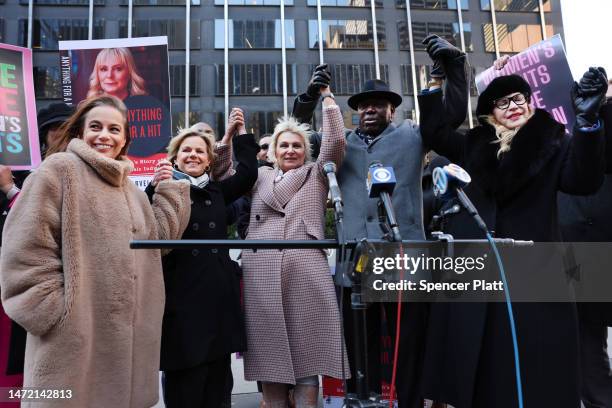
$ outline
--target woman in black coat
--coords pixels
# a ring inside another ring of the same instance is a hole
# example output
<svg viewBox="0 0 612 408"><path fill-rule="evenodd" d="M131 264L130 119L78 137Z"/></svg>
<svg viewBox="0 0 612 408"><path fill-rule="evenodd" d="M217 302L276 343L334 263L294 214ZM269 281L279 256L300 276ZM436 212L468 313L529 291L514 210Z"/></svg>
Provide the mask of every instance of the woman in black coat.
<svg viewBox="0 0 612 408"><path fill-rule="evenodd" d="M163 258L163 268L166 293L166 301L162 331L161 359L160 364L165 376L164 399L167 407L189 408L220 407L224 401L228 387L231 353L244 351L246 347L243 316L240 303L240 268L230 257L227 249L198 248L194 249L174 250ZM187 174L191 185L191 218L182 239L227 239L226 207L251 189L257 178L257 165L256 154L259 149L252 134L246 134L242 112L238 109L233 109L230 117L229 134L238 133L233 140L233 147L239 163L233 176L221 181L210 181L209 174L214 163L213 147L214 141L208 136L186 128L172 139L168 148L168 158L180 172ZM169 163L163 161L156 171L155 180L146 190L151 195L157 181L172 177L173 170Z"/></svg>
<svg viewBox="0 0 612 408"><path fill-rule="evenodd" d="M605 72L591 69L576 87L574 99L577 121L572 137L546 111L530 107L531 88L523 78L515 75L496 78L479 97L477 111L481 125L463 134L453 131L444 121L441 92L428 92L419 97L421 112L421 131L425 143L438 153L467 170L473 181L464 189L489 228L499 237L542 242L560 241L556 199L558 190L573 194L591 194L602 184L604 169L604 142L598 115L606 85ZM492 407L518 407L514 357L507 309L505 303L482 303L460 304L437 303L432 306L430 318L424 376L424 396L437 401L449 403L457 408ZM576 310L574 303L513 303L518 339L524 407L560 407L575 408L579 406L579 371ZM463 209L459 214L450 219L445 230L456 238L484 238L484 234ZM558 279L566 279L560 270Z"/></svg>

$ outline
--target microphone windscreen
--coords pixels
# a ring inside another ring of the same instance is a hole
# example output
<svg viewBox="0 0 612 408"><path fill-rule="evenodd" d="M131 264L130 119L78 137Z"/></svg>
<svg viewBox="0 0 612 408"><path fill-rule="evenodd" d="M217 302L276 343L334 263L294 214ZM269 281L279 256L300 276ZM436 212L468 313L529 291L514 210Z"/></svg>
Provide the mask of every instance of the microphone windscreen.
<svg viewBox="0 0 612 408"><path fill-rule="evenodd" d="M429 166L432 170L433 169L437 167L443 167L451 163L450 160L445 157L440 155L437 155L430 161Z"/></svg>

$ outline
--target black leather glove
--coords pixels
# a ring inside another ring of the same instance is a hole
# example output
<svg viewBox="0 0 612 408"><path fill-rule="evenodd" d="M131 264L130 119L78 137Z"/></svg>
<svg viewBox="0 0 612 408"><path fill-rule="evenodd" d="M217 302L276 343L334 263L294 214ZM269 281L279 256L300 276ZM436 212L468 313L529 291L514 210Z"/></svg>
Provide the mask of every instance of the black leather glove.
<svg viewBox="0 0 612 408"><path fill-rule="evenodd" d="M597 123L599 116L599 112L605 101L605 97L608 86L606 73L603 68L595 68L591 67L583 76L579 83L574 83L571 92L574 110L576 114L576 126L580 128L591 127Z"/></svg>
<svg viewBox="0 0 612 408"><path fill-rule="evenodd" d="M449 62L458 57L465 55L460 49L451 44L446 40L434 34L427 36L422 42L426 46L426 50L430 57L434 62L434 66L430 75L433 77L439 77L444 76L443 68L445 63Z"/></svg>
<svg viewBox="0 0 612 408"><path fill-rule="evenodd" d="M317 66L314 70L306 91L306 94L310 97L314 99L318 99L321 94L321 87L329 87L331 80L331 74L327 70L327 64L322 64Z"/></svg>

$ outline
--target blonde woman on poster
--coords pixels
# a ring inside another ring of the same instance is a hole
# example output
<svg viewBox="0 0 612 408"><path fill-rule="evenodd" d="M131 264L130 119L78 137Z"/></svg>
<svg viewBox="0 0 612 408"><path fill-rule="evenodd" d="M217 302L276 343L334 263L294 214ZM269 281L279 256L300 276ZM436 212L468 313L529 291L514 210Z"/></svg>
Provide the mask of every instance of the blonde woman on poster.
<svg viewBox="0 0 612 408"><path fill-rule="evenodd" d="M89 90L87 94L87 98L106 94L118 97L119 99L124 100L130 96L141 95L147 95L147 91L145 87L145 80L139 75L131 52L126 48L121 47L119 48L106 48L101 50L97 56L94 67L89 80Z"/></svg>

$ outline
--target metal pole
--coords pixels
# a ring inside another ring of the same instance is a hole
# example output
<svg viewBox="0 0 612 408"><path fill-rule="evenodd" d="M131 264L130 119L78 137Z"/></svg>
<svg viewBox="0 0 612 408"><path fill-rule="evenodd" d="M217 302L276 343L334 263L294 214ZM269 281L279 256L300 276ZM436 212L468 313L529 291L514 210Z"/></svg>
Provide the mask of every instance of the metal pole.
<svg viewBox="0 0 612 408"><path fill-rule="evenodd" d="M461 48L464 53L466 53L466 59L467 55L464 34L464 29L462 15L462 7L461 0L457 0L457 6L459 27L461 44ZM470 88L468 85L468 117L469 125L470 129L473 128L472 103L471 102ZM474 80L471 77L470 80Z"/></svg>
<svg viewBox="0 0 612 408"><path fill-rule="evenodd" d="M93 22L94 4L94 0L89 0L89 14L88 19L89 17L88 26L88 40L92 40L93 38Z"/></svg>
<svg viewBox="0 0 612 408"><path fill-rule="evenodd" d="M286 52L285 29L285 21L284 4L284 0L280 0L281 29L281 42L282 72L282 84L283 106L283 113L286 117L288 112L287 99L287 84L286 61Z"/></svg>
<svg viewBox="0 0 612 408"><path fill-rule="evenodd" d="M128 0L128 38L132 38L132 34L133 16L133 0Z"/></svg>
<svg viewBox="0 0 612 408"><path fill-rule="evenodd" d="M324 64L323 45L322 20L322 18L321 0L317 0L316 2L317 8L317 18L319 45L318 43L319 49L319 64Z"/></svg>
<svg viewBox="0 0 612 408"><path fill-rule="evenodd" d="M374 49L375 65L376 79L380 79L379 55L378 48L377 25L375 7L375 0L370 0L371 6L371 13L373 32Z"/></svg>
<svg viewBox="0 0 612 408"><path fill-rule="evenodd" d="M32 48L33 26L33 4L34 0L29 0L28 5L28 22L27 43L27 48Z"/></svg>
<svg viewBox="0 0 612 408"><path fill-rule="evenodd" d="M418 125L420 113L417 96L417 91L416 66L414 50L414 46L412 28L411 12L410 8L410 4L409 0L405 0L406 7L407 21L407 25L409 40L410 47L411 65L411 71L413 87L413 91L414 97L413 97L416 119L415 117L415 121Z"/></svg>
<svg viewBox="0 0 612 408"><path fill-rule="evenodd" d="M496 60L500 58L500 56L498 38L497 27L495 9L494 0L490 0L491 15L492 19L493 30L494 42L496 56Z"/></svg>
<svg viewBox="0 0 612 408"><path fill-rule="evenodd" d="M227 129L228 124L229 106L229 66L228 62L229 58L229 11L228 0L224 0L224 114L225 128Z"/></svg>
<svg viewBox="0 0 612 408"><path fill-rule="evenodd" d="M542 36L543 40L547 40L546 24L545 15L544 11L543 0L539 0L539 8L541 24Z"/></svg>
<svg viewBox="0 0 612 408"><path fill-rule="evenodd" d="M185 119L185 123L184 127L187 128L190 126L190 120L189 116L190 110L190 6L191 0L186 0L186 30L185 34L186 38L185 53L185 113L184 111Z"/></svg>

